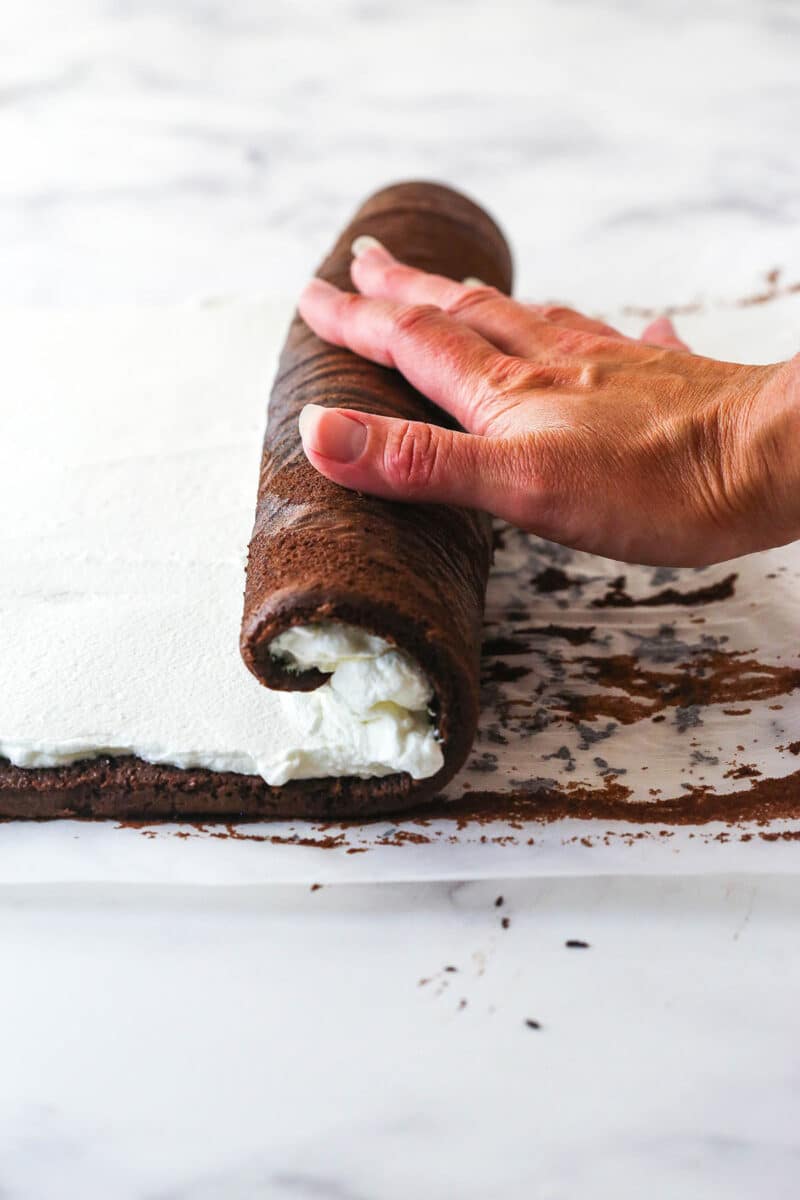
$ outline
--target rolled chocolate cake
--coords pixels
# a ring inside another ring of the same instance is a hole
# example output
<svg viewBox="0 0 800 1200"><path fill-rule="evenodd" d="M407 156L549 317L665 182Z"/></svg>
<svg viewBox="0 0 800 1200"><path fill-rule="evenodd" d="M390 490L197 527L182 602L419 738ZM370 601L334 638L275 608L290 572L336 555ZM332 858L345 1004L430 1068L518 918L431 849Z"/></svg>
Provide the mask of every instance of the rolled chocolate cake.
<svg viewBox="0 0 800 1200"><path fill-rule="evenodd" d="M329 747L295 765L283 786L303 799L298 808L357 815L407 808L433 795L455 774L469 753L477 725L482 614L491 554L491 521L482 513L450 506L394 503L346 490L321 476L304 457L297 420L307 402L451 426L452 420L415 390L397 373L320 340L297 314L291 324L271 396L247 572L240 650L247 667L269 688L319 694L320 721L330 723ZM428 183L405 183L381 190L362 206L318 271L319 277L350 291L351 244L358 235L372 235L405 263L458 280L472 275L508 293L512 274L510 252L501 231L482 209L450 188ZM339 706L329 717L328 698Z"/></svg>

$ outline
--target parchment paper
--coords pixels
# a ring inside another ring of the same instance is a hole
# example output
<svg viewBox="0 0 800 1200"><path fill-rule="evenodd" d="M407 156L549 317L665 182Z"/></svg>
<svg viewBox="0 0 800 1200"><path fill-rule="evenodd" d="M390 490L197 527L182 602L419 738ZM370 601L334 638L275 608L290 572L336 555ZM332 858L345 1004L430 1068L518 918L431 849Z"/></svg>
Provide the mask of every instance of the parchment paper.
<svg viewBox="0 0 800 1200"><path fill-rule="evenodd" d="M800 771L800 547L796 545L701 570L668 571L634 567L571 551L503 528L488 594L481 729L468 765L447 791L452 800L473 793L532 794L543 788L564 796L615 794L637 805L682 797L742 794ZM339 829L296 824L124 827L94 822L6 823L0 829L0 883L100 882L226 884L471 878L538 875L792 871L800 869L800 820L679 825L611 820L449 820L440 817ZM788 358L800 345L800 292L770 283L765 300L721 300L681 316L679 330L697 351L744 362ZM630 332L641 327L642 317L624 312L605 315Z"/></svg>

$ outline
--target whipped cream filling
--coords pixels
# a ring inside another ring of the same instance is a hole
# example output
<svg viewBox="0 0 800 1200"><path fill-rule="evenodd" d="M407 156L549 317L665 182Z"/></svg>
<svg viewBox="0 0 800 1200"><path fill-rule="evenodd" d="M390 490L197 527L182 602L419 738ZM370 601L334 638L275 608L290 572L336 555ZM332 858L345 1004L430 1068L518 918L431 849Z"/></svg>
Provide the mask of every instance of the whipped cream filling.
<svg viewBox="0 0 800 1200"><path fill-rule="evenodd" d="M352 775L367 778L407 771L415 779L427 778L441 769L444 760L429 708L434 693L422 670L409 656L379 637L345 623L327 622L290 628L271 643L270 652L290 670L300 671L315 668L331 676L315 691L288 694L301 708L313 710L325 739L305 749L295 749L286 767L289 778Z"/></svg>
<svg viewBox="0 0 800 1200"><path fill-rule="evenodd" d="M277 652L332 673L332 678L314 692L271 692L246 670L238 652L246 548L252 523L264 421L264 400L285 330L289 306L225 306L84 313L12 310L3 313L3 435L0 450L0 755L23 769L54 767L97 755L134 755L148 762L259 775L269 784L333 775L382 776L403 770L424 779L442 766L442 750L429 715L430 687L417 666L392 646L361 631L334 624L289 630L276 641Z"/></svg>

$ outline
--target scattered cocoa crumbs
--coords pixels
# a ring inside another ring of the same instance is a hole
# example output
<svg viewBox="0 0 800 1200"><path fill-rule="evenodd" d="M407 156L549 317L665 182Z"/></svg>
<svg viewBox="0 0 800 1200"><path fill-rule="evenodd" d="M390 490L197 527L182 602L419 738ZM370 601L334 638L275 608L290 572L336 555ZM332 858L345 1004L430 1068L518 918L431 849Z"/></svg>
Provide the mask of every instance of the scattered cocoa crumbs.
<svg viewBox="0 0 800 1200"><path fill-rule="evenodd" d="M284 835L246 833L241 827L227 822L220 828L210 821L202 823L186 822L194 829L201 833L221 840L228 839L280 845L295 845L325 849L345 848L346 844L346 835L344 830L335 834L322 833L319 837L302 836L296 834ZM127 823L123 822L119 826L123 826Z"/></svg>
<svg viewBox="0 0 800 1200"><path fill-rule="evenodd" d="M405 844L429 844L430 839L426 835L412 830L400 829L394 829L392 833L380 838L380 844L383 845L399 846Z"/></svg>
<svg viewBox="0 0 800 1200"><path fill-rule="evenodd" d="M448 965L444 967L444 971L448 973L456 973L459 969L453 965Z"/></svg>
<svg viewBox="0 0 800 1200"><path fill-rule="evenodd" d="M483 657L511 656L525 654L530 650L530 645L521 639L497 636L483 641L481 652Z"/></svg>
<svg viewBox="0 0 800 1200"><path fill-rule="evenodd" d="M577 939L568 939L565 943L565 947L570 948L585 949L590 948L590 943Z"/></svg>
<svg viewBox="0 0 800 1200"><path fill-rule="evenodd" d="M451 821L460 832L499 822L522 828L527 822L547 823L565 819L617 821L633 825L702 825L717 821L732 825L752 821L764 823L776 819L797 819L800 815L800 769L779 779L756 777L745 763L743 772L733 777L747 780L748 787L721 793L707 785L686 783L680 795L662 798L662 789L650 789L651 800L633 800L633 790L612 775L604 776L601 786L543 784L509 792L465 790L459 799L437 798L416 817L406 815L403 820L416 826L416 830L397 829L393 838L381 839L382 844L429 843L433 837L423 831L432 821ZM279 835L248 833L244 820L240 826L187 822L173 836L201 836L365 852L367 847L347 847L348 829L368 830L370 821L337 824L334 830L318 829L317 836ZM144 836L156 837L159 822L117 822L117 827L138 829ZM792 754L800 755L800 741L786 747ZM497 895L493 906L503 908L504 896ZM525 844L532 845L535 839L528 837ZM411 839L399 836L411 832Z"/></svg>
<svg viewBox="0 0 800 1200"><path fill-rule="evenodd" d="M460 998L458 1006L458 1010L461 1011L467 1007L468 1002L466 998Z"/></svg>
<svg viewBox="0 0 800 1200"><path fill-rule="evenodd" d="M550 640L556 638L563 639L572 645L580 645L591 641L595 634L596 626L566 626L552 623L545 626L531 626L520 628L519 632L525 635L539 637Z"/></svg>
<svg viewBox="0 0 800 1200"><path fill-rule="evenodd" d="M504 903L504 898L502 895L498 895L494 903L495 907L502 907Z"/></svg>
<svg viewBox="0 0 800 1200"><path fill-rule="evenodd" d="M737 307L744 307L764 304L774 299L777 293L771 290L754 294L748 297L740 299L737 303Z"/></svg>
<svg viewBox="0 0 800 1200"><path fill-rule="evenodd" d="M737 823L745 821L765 821L800 817L800 774L799 770L781 778L752 778L744 789L720 793L707 785L687 784L679 796L642 801L634 800L632 789L608 775L598 787L579 785L543 785L537 789L509 792L473 791L457 800L434 802L426 812L426 819L453 819L459 829L501 821L538 822L545 823L569 818L605 821L619 821L637 825L701 825L713 822Z"/></svg>
<svg viewBox="0 0 800 1200"><path fill-rule="evenodd" d="M781 273L780 269L774 268L765 274L766 287L761 291L735 301L736 307L746 307L764 304L774 300L782 293L778 286ZM792 288L783 289L784 292L790 292Z"/></svg>
<svg viewBox="0 0 800 1200"><path fill-rule="evenodd" d="M694 607L728 599L735 594L735 584L738 574L732 573L716 583L685 592L669 587L645 597L635 598L631 596L624 590L626 581L624 575L614 581L604 597L592 601L593 607L601 608L612 607L657 607L667 605L679 605L689 607Z"/></svg>
<svg viewBox="0 0 800 1200"><path fill-rule="evenodd" d="M788 744L786 748L791 754L796 755L800 754L800 741L795 741Z"/></svg>
<svg viewBox="0 0 800 1200"><path fill-rule="evenodd" d="M747 307L765 304L785 296L800 292L800 281L783 286L780 285L781 270L776 267L764 273L764 286L760 291L731 301L733 307ZM628 305L622 310L625 315L649 319L663 315L670 317L693 314L707 310L708 306L696 301L682 304L674 304L658 309L646 306Z"/></svg>
<svg viewBox="0 0 800 1200"><path fill-rule="evenodd" d="M486 683L506 683L518 681L531 673L530 668L524 666L509 664L498 658L495 662L482 664L481 671L481 682ZM515 650L514 653L522 653L522 650Z"/></svg>
<svg viewBox="0 0 800 1200"><path fill-rule="evenodd" d="M577 657L575 662L583 666L586 679L612 691L563 696L561 706L571 720L591 721L599 717L611 718L626 726L649 716L655 721L662 710L674 708L688 711L713 704L762 700L788 694L800 687L800 669L763 663L747 656L746 652L713 650L696 654L690 663L682 663L680 672L656 670L644 667L633 655L621 654L604 657L588 655Z"/></svg>
<svg viewBox="0 0 800 1200"><path fill-rule="evenodd" d="M726 772L724 777L737 779L750 778L755 778L761 776L762 772L753 764L743 764L738 767L732 769Z"/></svg>
<svg viewBox="0 0 800 1200"><path fill-rule="evenodd" d="M571 586L585 581L580 577L570 577L565 571L560 568L549 566L534 576L532 582L538 592L543 593L551 593L568 589Z"/></svg>
<svg viewBox="0 0 800 1200"><path fill-rule="evenodd" d="M310 888L310 892L315 892L321 889L323 885L319 883L313 883Z"/></svg>
<svg viewBox="0 0 800 1200"><path fill-rule="evenodd" d="M501 920L501 927L505 930L509 929L511 922L509 917L503 917Z"/></svg>
<svg viewBox="0 0 800 1200"><path fill-rule="evenodd" d="M625 315L646 319L650 319L662 316L672 317L676 316L689 315L703 311L703 305L698 302L668 305L658 309L646 306L626 305L622 310Z"/></svg>
<svg viewBox="0 0 800 1200"><path fill-rule="evenodd" d="M526 1018L525 1023L526 1027L532 1029L536 1030L540 1030L542 1027L540 1022L534 1019Z"/></svg>

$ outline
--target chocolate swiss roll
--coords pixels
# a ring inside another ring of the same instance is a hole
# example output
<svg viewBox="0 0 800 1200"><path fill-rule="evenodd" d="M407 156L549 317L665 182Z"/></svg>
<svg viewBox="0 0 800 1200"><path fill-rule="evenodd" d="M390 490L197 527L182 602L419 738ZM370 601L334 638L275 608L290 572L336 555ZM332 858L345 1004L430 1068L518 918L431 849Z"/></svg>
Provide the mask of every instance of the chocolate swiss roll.
<svg viewBox="0 0 800 1200"><path fill-rule="evenodd" d="M321 476L305 458L297 418L307 402L456 427L450 417L423 397L398 373L319 340L297 313L290 327L271 394L248 564L240 649L246 666L269 688L308 693L338 683L336 652L351 663L378 654L382 676L392 676L385 695L378 690L367 719L396 712L404 742L392 771L390 756L371 773L367 763L349 775L340 767L290 781L285 788L340 814L367 814L406 808L432 796L457 772L469 753L478 720L480 643L485 592L491 557L491 524L486 514L452 506L396 503L350 491ZM350 292L351 245L358 235L373 235L404 263L459 280L471 275L509 293L512 279L511 253L499 228L483 210L461 194L438 184L411 182L388 187L365 201L316 274ZM375 689L355 672L350 689ZM409 737L421 751L406 754Z"/></svg>

